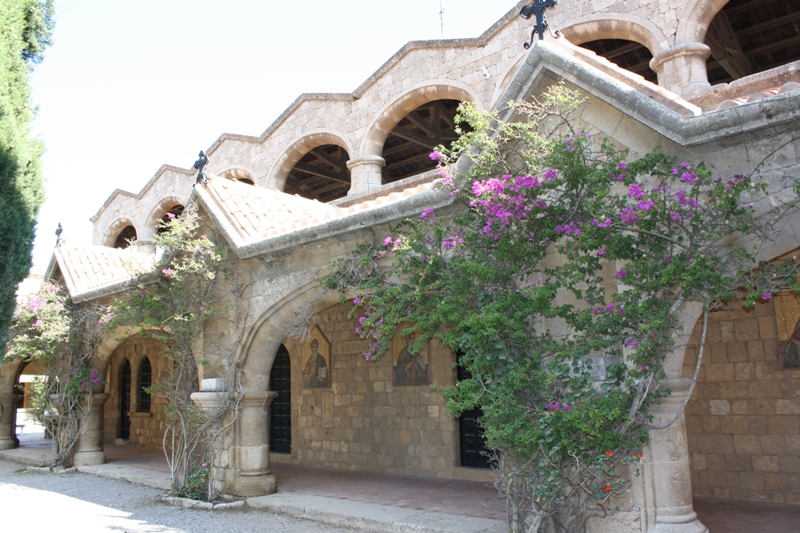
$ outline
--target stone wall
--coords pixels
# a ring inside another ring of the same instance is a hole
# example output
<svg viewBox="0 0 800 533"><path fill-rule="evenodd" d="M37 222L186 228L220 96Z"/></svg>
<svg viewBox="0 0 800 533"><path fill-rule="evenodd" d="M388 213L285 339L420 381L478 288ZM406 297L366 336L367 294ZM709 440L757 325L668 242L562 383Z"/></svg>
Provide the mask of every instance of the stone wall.
<svg viewBox="0 0 800 533"><path fill-rule="evenodd" d="M162 448L162 441L166 425L166 417L164 411L165 400L153 395L149 412L137 412L138 371L144 356L149 358L152 370L152 381L155 385L164 368L164 359L161 354L162 346L159 341L137 335L125 341L115 350L110 359L107 377L106 392L110 394L105 404L104 419L104 443L113 443L118 439L121 401L120 394L120 381L121 369L126 359L131 363L131 409L129 413L131 421L130 438L123 443L130 446L149 448Z"/></svg>
<svg viewBox="0 0 800 533"><path fill-rule="evenodd" d="M447 415L443 394L434 390L431 385L449 386L455 384L454 355L434 340L429 343L429 385L395 386L393 380L394 371L391 354L387 354L379 361L367 362L362 354L368 343L357 338L354 332L357 320L346 318L353 305L345 304L330 308L316 317L319 328L331 344L330 389L303 388L301 350L299 343L289 341L285 343L292 360L292 462L299 464L400 474L445 477L467 477L458 473L458 420Z"/></svg>
<svg viewBox="0 0 800 533"><path fill-rule="evenodd" d="M753 310L745 310L733 305L709 315L707 342L695 392L686 409L687 437L692 466L692 487L695 495L754 500L800 503L800 369L783 369L779 358L775 305L771 301L756 305ZM699 323L692 336L693 346L688 349L684 365L684 377L691 377L695 368L701 327Z"/></svg>

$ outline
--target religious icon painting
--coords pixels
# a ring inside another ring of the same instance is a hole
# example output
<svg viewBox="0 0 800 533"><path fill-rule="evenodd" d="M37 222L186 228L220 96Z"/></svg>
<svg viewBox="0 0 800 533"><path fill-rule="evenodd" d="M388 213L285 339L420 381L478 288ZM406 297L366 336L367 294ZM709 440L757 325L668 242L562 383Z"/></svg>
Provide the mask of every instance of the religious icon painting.
<svg viewBox="0 0 800 533"><path fill-rule="evenodd" d="M791 369L800 369L800 300L795 292L784 292L777 295L774 300L775 312L778 334L778 354L782 368Z"/></svg>
<svg viewBox="0 0 800 533"><path fill-rule="evenodd" d="M418 354L412 354L408 347L416 340L416 334L412 334L404 337L401 333L405 326L401 326L392 341L393 367L393 382L395 386L417 386L429 384L428 355L428 348L427 343Z"/></svg>
<svg viewBox="0 0 800 533"><path fill-rule="evenodd" d="M303 382L304 388L329 388L331 381L330 373L331 369L330 343L319 328L315 326L311 332L309 340L303 346Z"/></svg>

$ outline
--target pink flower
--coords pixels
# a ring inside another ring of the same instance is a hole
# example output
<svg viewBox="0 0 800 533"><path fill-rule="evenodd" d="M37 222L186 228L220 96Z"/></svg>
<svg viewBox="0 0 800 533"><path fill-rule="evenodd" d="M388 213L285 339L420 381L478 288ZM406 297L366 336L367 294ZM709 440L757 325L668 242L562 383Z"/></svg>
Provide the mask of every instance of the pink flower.
<svg viewBox="0 0 800 533"><path fill-rule="evenodd" d="M168 219L173 219L177 216L173 213L167 213L166 215Z"/></svg>
<svg viewBox="0 0 800 533"><path fill-rule="evenodd" d="M360 296L353 299L353 303L357 305L357 304L361 303L362 299Z"/></svg>
<svg viewBox="0 0 800 533"><path fill-rule="evenodd" d="M761 295L762 300L768 300L773 297L772 293L766 292Z"/></svg>
<svg viewBox="0 0 800 533"><path fill-rule="evenodd" d="M439 151L434 151L429 154L430 159L435 161L438 160L442 159L443 156L442 155Z"/></svg>
<svg viewBox="0 0 800 533"><path fill-rule="evenodd" d="M602 249L600 250L598 250L597 255L601 257L605 255L606 254L606 250Z"/></svg>
<svg viewBox="0 0 800 533"><path fill-rule="evenodd" d="M385 246L390 246L393 244L393 240L391 236L387 236L384 241L383 244Z"/></svg>
<svg viewBox="0 0 800 533"><path fill-rule="evenodd" d="M33 323L33 327L41 327L45 324L40 320L37 320Z"/></svg>
<svg viewBox="0 0 800 533"><path fill-rule="evenodd" d="M173 273L172 269L168 268L162 269L162 273L165 278L169 278Z"/></svg>
<svg viewBox="0 0 800 533"><path fill-rule="evenodd" d="M620 269L622 270L617 271L615 275L616 279L623 279L627 277L627 271L624 269Z"/></svg>

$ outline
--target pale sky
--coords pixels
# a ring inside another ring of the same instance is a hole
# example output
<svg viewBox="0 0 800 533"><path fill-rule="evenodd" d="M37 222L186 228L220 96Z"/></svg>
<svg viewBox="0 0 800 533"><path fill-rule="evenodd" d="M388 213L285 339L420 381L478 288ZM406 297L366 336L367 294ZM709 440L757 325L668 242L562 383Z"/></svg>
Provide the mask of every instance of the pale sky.
<svg viewBox="0 0 800 533"><path fill-rule="evenodd" d="M39 218L33 273L43 273L51 257L57 223L62 223L69 243L91 242L90 219L116 188L138 193L164 163L190 168L199 150L208 148L222 133L260 135L302 92L352 92L408 41L441 38L440 0L403 0L396 2L358 0L307 0L300 2L268 0L56 0L56 23L53 42L32 77L34 103L40 108L33 130L44 138L47 150L43 160L47 197ZM517 4L516 0L444 0L444 38L477 37Z"/></svg>

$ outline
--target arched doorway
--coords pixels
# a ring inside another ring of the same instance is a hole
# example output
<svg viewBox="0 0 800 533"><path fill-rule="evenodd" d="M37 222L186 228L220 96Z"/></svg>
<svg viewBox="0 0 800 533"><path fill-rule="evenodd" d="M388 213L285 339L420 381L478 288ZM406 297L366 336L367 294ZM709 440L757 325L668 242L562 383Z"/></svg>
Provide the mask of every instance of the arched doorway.
<svg viewBox="0 0 800 533"><path fill-rule="evenodd" d="M274 453L291 454L291 365L289 353L285 346L281 344L276 355L270 375L270 390L276 392L277 396L272 402L270 408L270 451Z"/></svg>

